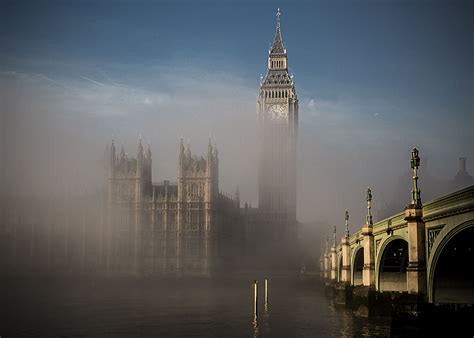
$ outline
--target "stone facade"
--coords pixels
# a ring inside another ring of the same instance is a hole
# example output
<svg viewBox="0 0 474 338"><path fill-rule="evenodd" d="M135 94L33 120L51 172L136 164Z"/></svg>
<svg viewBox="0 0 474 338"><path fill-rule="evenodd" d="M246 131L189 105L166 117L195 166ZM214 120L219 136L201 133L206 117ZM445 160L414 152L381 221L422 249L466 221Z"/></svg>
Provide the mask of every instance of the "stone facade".
<svg viewBox="0 0 474 338"><path fill-rule="evenodd" d="M189 147L185 150L181 141L179 151L177 183L164 182L160 184L152 183L151 169L152 164L150 148L145 154L140 141L136 158L129 158L122 149L118 156L112 141L108 171L108 199L106 240L107 270L111 272L132 271L142 274L163 273L186 273L207 274L218 267L224 257L231 254L235 237L239 238L236 228L239 222L239 196L231 197L219 192L218 171L218 150L209 143L206 157L193 157Z"/></svg>

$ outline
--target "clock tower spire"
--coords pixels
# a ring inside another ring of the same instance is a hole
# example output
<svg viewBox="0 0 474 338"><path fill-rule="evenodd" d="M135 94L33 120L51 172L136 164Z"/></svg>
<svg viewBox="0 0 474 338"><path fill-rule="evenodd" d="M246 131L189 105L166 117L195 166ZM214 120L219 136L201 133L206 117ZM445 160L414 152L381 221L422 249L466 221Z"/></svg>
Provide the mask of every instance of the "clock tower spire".
<svg viewBox="0 0 474 338"><path fill-rule="evenodd" d="M284 222L274 229L286 229L283 238L288 236L288 228L296 228L296 147L298 123L298 102L293 77L288 71L288 60L282 37L280 20L281 14L279 8L276 15L276 30L273 42L268 54L267 74L262 79L257 101L257 109L259 137L259 207L263 213L274 219L276 223Z"/></svg>

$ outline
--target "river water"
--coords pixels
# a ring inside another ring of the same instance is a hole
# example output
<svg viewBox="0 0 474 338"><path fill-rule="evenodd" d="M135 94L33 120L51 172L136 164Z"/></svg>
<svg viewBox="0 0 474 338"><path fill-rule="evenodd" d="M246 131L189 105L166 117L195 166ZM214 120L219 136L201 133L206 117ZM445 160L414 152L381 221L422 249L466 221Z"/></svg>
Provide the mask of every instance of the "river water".
<svg viewBox="0 0 474 338"><path fill-rule="evenodd" d="M366 336L390 336L390 317L368 318L354 316L351 311L341 307L335 307L314 278L269 277L269 296L267 308L264 303L263 280L259 282L259 304L257 321L253 315L253 279L249 276L228 277L215 278L120 279L102 279L62 280L42 279L19 282L13 280L2 286L2 299L0 336L47 336L150 337L155 336L174 337L185 336L226 337L313 337L324 336L343 337Z"/></svg>

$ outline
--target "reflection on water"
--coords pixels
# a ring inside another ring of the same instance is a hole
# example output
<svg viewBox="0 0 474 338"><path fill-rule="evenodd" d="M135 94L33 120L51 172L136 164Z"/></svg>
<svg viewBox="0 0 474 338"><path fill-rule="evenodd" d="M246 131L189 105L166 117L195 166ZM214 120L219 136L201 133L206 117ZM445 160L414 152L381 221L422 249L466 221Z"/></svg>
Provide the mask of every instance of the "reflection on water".
<svg viewBox="0 0 474 338"><path fill-rule="evenodd" d="M253 312L253 278L237 277L235 278L143 280L105 280L83 281L79 283L43 281L23 283L12 282L2 289L3 306L1 312L0 335L18 335L41 336L47 335L124 336L213 336L258 337L281 336L291 337L338 336L346 337L361 336L388 336L390 332L390 318L355 318L350 311L332 305L316 282L310 279L269 278L269 303L264 302L263 283L259 283L259 301L265 305L258 308L256 317Z"/></svg>

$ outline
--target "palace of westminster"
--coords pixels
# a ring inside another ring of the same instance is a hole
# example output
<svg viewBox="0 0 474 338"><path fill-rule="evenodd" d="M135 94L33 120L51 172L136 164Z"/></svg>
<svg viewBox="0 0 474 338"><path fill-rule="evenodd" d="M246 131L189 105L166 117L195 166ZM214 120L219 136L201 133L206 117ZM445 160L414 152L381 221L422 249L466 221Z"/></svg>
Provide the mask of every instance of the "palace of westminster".
<svg viewBox="0 0 474 338"><path fill-rule="evenodd" d="M118 155L113 141L107 152L108 164L108 209L105 236L106 248L105 252L107 269L113 271L135 271L139 273L169 272L206 274L239 261L250 255L254 267L263 264L267 267L270 262L257 262L255 257L267 257L283 267L289 267L297 238L295 157L298 119L298 102L294 85L288 70L287 55L282 40L280 28L280 15L278 11L276 31L272 46L269 51L267 76L262 81L257 101L260 149L259 174L259 208L251 208L247 204L241 209L238 189L233 197L219 191L219 161L217 148L209 143L206 156L198 157L192 155L189 145L186 150L182 142L179 147L177 184L170 184L168 180L160 184L152 184L152 155L149 149L145 152L140 141L136 158L127 158L123 147Z"/></svg>

